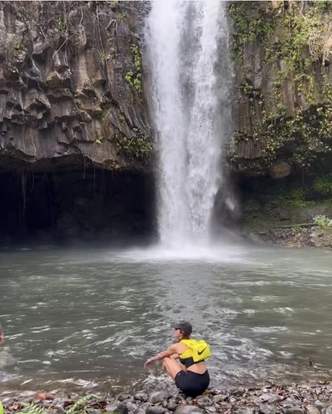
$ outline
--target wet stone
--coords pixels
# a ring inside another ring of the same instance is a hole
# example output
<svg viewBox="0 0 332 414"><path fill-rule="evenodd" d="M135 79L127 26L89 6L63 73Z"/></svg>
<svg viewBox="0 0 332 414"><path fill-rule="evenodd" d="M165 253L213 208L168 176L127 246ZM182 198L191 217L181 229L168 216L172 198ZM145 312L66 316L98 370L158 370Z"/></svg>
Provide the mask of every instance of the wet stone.
<svg viewBox="0 0 332 414"><path fill-rule="evenodd" d="M65 399L59 398L55 398L52 403L53 406L56 407L63 407L65 402Z"/></svg>
<svg viewBox="0 0 332 414"><path fill-rule="evenodd" d="M203 408L207 406L211 406L213 404L213 400L211 399L207 396L200 396L196 398L196 401L199 407Z"/></svg>
<svg viewBox="0 0 332 414"><path fill-rule="evenodd" d="M165 390L161 390L163 391L156 391L150 394L149 398L149 402L150 402L153 404L160 403L169 398L170 396L170 395L169 391Z"/></svg>
<svg viewBox="0 0 332 414"><path fill-rule="evenodd" d="M147 394L145 393L136 393L134 396L134 398L135 400L139 400L144 402L148 401L148 397L149 398Z"/></svg>
<svg viewBox="0 0 332 414"><path fill-rule="evenodd" d="M214 395L213 398L214 403L217 403L225 401L227 399L227 395L220 394L218 395Z"/></svg>
<svg viewBox="0 0 332 414"><path fill-rule="evenodd" d="M324 402L317 400L316 400L313 405L320 410L324 410L323 409L328 407L331 404L329 403Z"/></svg>
<svg viewBox="0 0 332 414"><path fill-rule="evenodd" d="M236 390L232 391L230 395L232 395L234 397L240 397L246 392L243 390Z"/></svg>
<svg viewBox="0 0 332 414"><path fill-rule="evenodd" d="M107 405L106 407L106 411L110 413L111 413L115 412L119 404L119 402L114 402L112 403Z"/></svg>
<svg viewBox="0 0 332 414"><path fill-rule="evenodd" d="M216 409L214 406L205 406L205 411L208 413L216 413L217 410Z"/></svg>
<svg viewBox="0 0 332 414"><path fill-rule="evenodd" d="M279 412L279 410L277 410L275 406L267 404L263 404L259 406L259 413L262 414L276 414L274 413Z"/></svg>
<svg viewBox="0 0 332 414"><path fill-rule="evenodd" d="M288 408L285 410L285 414L305 414L305 410L297 406L292 406L294 407Z"/></svg>
<svg viewBox="0 0 332 414"><path fill-rule="evenodd" d="M282 399L280 396L271 394L269 393L265 393L263 394L257 398L255 402L258 404L263 403L269 403L271 404L276 403L282 400Z"/></svg>
<svg viewBox="0 0 332 414"><path fill-rule="evenodd" d="M177 405L177 404L172 398L168 403L167 405L167 409L170 411L174 411L176 409Z"/></svg>
<svg viewBox="0 0 332 414"><path fill-rule="evenodd" d="M243 407L238 407L233 410L232 413L237 414L253 414L255 413L255 409L254 408L242 406Z"/></svg>
<svg viewBox="0 0 332 414"><path fill-rule="evenodd" d="M111 404L106 407L106 410L111 413L124 414L129 414L129 411L125 403L121 403L119 404L113 403L115 404Z"/></svg>
<svg viewBox="0 0 332 414"><path fill-rule="evenodd" d="M175 414L203 414L203 410L201 408L191 405L181 405L183 406L178 406L175 411Z"/></svg>
<svg viewBox="0 0 332 414"><path fill-rule="evenodd" d="M48 412L50 413L48 414L62 414L66 412L63 408L54 408Z"/></svg>
<svg viewBox="0 0 332 414"><path fill-rule="evenodd" d="M121 394L116 398L120 401L124 401L130 399L132 399L132 396L129 394Z"/></svg>
<svg viewBox="0 0 332 414"><path fill-rule="evenodd" d="M145 408L144 410L142 407L140 407L138 408L134 411L134 414L146 414Z"/></svg>
<svg viewBox="0 0 332 414"><path fill-rule="evenodd" d="M130 412L134 412L137 408L137 405L131 401L130 400L126 400L125 403L127 407Z"/></svg>
<svg viewBox="0 0 332 414"><path fill-rule="evenodd" d="M167 409L163 407L159 406L148 406L146 409L146 414L165 414L167 411Z"/></svg>
<svg viewBox="0 0 332 414"><path fill-rule="evenodd" d="M310 405L306 407L307 409L308 414L320 414L320 412L318 408L312 405Z"/></svg>
<svg viewBox="0 0 332 414"><path fill-rule="evenodd" d="M332 414L332 405L330 405L322 410L322 414Z"/></svg>

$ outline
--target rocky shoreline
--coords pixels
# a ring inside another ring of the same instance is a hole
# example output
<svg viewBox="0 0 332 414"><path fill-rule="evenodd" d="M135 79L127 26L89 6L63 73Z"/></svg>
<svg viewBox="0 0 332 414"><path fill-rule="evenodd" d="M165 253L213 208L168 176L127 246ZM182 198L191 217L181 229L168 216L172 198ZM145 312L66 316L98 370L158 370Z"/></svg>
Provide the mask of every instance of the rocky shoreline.
<svg viewBox="0 0 332 414"><path fill-rule="evenodd" d="M251 414L332 414L332 382L321 382L304 385L295 384L285 385L269 384L260 388L237 388L228 390L218 389L211 389L195 399L188 397L177 391L167 390L154 391L150 393L142 391L135 394L120 394L116 396L88 394L82 397L77 395L53 394L39 392L29 398L25 395L24 399L1 396L5 414L10 414L26 412L32 414L73 414L77 413L96 414L106 413L131 414L204 414L224 413Z"/></svg>
<svg viewBox="0 0 332 414"><path fill-rule="evenodd" d="M323 229L313 225L304 226L296 225L281 227L246 230L244 233L245 237L255 242L263 244L277 245L284 247L309 247L325 249L332 249L332 227Z"/></svg>

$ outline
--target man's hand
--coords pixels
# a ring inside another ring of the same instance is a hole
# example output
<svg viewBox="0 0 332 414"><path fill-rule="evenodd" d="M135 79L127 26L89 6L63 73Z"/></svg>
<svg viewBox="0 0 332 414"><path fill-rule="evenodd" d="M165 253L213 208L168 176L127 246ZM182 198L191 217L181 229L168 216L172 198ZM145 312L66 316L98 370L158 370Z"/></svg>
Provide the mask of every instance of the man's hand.
<svg viewBox="0 0 332 414"><path fill-rule="evenodd" d="M0 326L0 346L4 341L4 335L3 330L1 324Z"/></svg>

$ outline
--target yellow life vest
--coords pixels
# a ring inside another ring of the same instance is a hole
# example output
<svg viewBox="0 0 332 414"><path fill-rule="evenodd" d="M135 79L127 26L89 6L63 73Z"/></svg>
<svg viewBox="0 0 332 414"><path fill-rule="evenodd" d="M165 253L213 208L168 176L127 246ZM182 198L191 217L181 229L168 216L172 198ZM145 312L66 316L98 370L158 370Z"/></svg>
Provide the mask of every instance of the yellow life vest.
<svg viewBox="0 0 332 414"><path fill-rule="evenodd" d="M192 358L195 363L201 361L202 361L210 357L211 357L211 351L209 346L207 342L203 340L189 339L183 339L179 341L188 347L187 348L183 353L179 355L179 358L182 359Z"/></svg>

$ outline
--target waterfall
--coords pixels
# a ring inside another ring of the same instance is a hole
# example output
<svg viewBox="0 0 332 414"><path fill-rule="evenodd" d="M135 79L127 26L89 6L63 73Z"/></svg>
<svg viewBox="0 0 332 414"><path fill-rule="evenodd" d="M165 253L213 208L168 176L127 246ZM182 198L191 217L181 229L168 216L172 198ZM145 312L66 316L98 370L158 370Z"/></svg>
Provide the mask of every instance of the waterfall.
<svg viewBox="0 0 332 414"><path fill-rule="evenodd" d="M161 243L177 245L207 243L211 238L212 218L216 195L222 184L224 177L222 165L223 148L230 135L231 116L230 107L230 87L232 75L230 67L228 44L228 31L225 3L218 0L190 1L169 0L151 2L151 9L146 22L146 36L151 73L151 87L152 117L156 134L156 141L158 160L158 224Z"/></svg>

